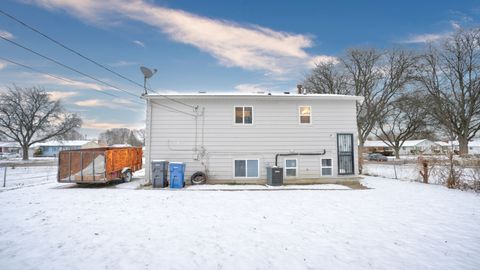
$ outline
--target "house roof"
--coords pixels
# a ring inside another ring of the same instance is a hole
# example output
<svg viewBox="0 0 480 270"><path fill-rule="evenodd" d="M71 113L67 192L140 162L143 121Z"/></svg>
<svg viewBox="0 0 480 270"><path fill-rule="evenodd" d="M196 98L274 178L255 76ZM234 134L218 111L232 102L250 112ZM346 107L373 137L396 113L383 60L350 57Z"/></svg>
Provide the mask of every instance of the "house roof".
<svg viewBox="0 0 480 270"><path fill-rule="evenodd" d="M411 147L416 146L421 143L427 141L432 143L433 144L435 143L431 141L426 139L422 139L420 140L409 140L405 141L403 145L401 146L407 147Z"/></svg>
<svg viewBox="0 0 480 270"><path fill-rule="evenodd" d="M42 142L33 144L31 147L50 146L81 146L90 142L92 141L88 140L67 140L63 141L55 140L51 140L53 141Z"/></svg>
<svg viewBox="0 0 480 270"><path fill-rule="evenodd" d="M390 147L389 145L384 142L380 140L374 140L370 141L365 141L364 146L365 147ZM426 139L423 139L419 140L408 140L403 143L402 147L412 147L416 146L421 143L425 141L428 141L432 143L436 143L434 142L432 142Z"/></svg>
<svg viewBox="0 0 480 270"><path fill-rule="evenodd" d="M294 99L313 99L336 100L352 100L363 101L364 98L360 96L347 95L325 94L300 94L292 93L288 94L280 93L266 93L262 92L256 93L219 93L186 93L164 94L148 94L142 97L149 99L157 99L165 97L183 99L181 98L198 99L204 99L227 98L237 97L248 98L271 98Z"/></svg>
<svg viewBox="0 0 480 270"><path fill-rule="evenodd" d="M448 146L452 145L448 143L449 142L439 141L435 141L435 143L439 145L444 147Z"/></svg>
<svg viewBox="0 0 480 270"><path fill-rule="evenodd" d="M108 147L131 147L131 145L129 144L113 144Z"/></svg>
<svg viewBox="0 0 480 270"><path fill-rule="evenodd" d="M13 148L20 148L20 144L17 142L0 142L0 147Z"/></svg>
<svg viewBox="0 0 480 270"><path fill-rule="evenodd" d="M480 140L475 140L477 141L470 141L468 144L469 147L480 147Z"/></svg>
<svg viewBox="0 0 480 270"><path fill-rule="evenodd" d="M364 146L365 147L391 147L384 142L379 140L372 140L370 141L365 141Z"/></svg>

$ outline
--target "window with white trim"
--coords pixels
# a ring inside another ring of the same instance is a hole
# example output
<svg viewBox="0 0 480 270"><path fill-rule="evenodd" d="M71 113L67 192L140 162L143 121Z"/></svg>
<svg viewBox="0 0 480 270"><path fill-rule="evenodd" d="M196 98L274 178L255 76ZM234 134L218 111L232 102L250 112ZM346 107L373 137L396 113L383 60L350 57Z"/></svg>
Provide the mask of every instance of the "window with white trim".
<svg viewBox="0 0 480 270"><path fill-rule="evenodd" d="M259 160L255 159L246 159L244 160L234 160L234 177L254 178L259 177Z"/></svg>
<svg viewBox="0 0 480 270"><path fill-rule="evenodd" d="M321 162L321 175L324 176L331 176L332 174L332 159L323 159L322 157Z"/></svg>
<svg viewBox="0 0 480 270"><path fill-rule="evenodd" d="M299 118L300 124L311 124L311 106L299 106Z"/></svg>
<svg viewBox="0 0 480 270"><path fill-rule="evenodd" d="M236 106L235 109L235 124L252 124L253 122L253 107L249 106Z"/></svg>
<svg viewBox="0 0 480 270"><path fill-rule="evenodd" d="M298 163L297 159L286 159L285 162L285 176L290 177L296 177L297 175L298 167Z"/></svg>

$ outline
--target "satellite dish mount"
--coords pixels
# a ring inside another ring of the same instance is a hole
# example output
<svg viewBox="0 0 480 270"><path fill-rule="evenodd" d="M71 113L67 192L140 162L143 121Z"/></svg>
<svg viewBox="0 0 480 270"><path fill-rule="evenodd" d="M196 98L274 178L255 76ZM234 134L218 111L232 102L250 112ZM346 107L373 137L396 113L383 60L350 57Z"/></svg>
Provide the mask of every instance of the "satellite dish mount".
<svg viewBox="0 0 480 270"><path fill-rule="evenodd" d="M157 69L153 69L153 71L146 67L142 66L141 65L140 69L144 76L144 95L148 94L147 91L146 85L147 79L151 78L157 71Z"/></svg>

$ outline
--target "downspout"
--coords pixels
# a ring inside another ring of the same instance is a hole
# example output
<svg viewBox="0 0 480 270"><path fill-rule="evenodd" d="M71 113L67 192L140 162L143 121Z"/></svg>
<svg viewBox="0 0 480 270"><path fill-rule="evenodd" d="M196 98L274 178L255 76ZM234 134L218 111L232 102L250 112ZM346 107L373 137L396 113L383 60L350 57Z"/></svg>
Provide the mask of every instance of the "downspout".
<svg viewBox="0 0 480 270"><path fill-rule="evenodd" d="M149 117L148 131L147 136L148 134L148 146L147 151L148 155L148 160L145 161L148 163L150 163L150 164L146 164L146 169L148 165L148 171L145 172L145 174L148 178L146 180L146 184L149 183L150 183L151 176L150 175L151 168L150 168L151 160L151 148L152 136L151 132L152 128L152 116L153 118L151 102L149 98L146 98L147 104L147 117Z"/></svg>
<svg viewBox="0 0 480 270"><path fill-rule="evenodd" d="M275 167L277 167L278 159L279 156L295 156L299 155L310 156L320 155L324 155L326 154L326 150L324 148L323 152L319 152L301 153L277 153L275 156Z"/></svg>

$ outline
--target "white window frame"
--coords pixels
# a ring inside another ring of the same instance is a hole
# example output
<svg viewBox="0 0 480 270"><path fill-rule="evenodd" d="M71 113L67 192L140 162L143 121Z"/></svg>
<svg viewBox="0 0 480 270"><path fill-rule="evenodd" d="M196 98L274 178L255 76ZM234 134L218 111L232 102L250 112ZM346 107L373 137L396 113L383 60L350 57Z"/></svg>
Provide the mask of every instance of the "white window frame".
<svg viewBox="0 0 480 270"><path fill-rule="evenodd" d="M312 106L308 105L301 105L299 106L298 107L298 123L301 125L311 125L313 121L313 117ZM301 108L303 107L309 107L310 109L310 116L309 120L310 119L309 123L302 123L301 120Z"/></svg>
<svg viewBox="0 0 480 270"><path fill-rule="evenodd" d="M331 158L321 158L320 161L320 175L323 176L333 176L333 159ZM324 175L323 173L323 169L325 168L330 168L331 170L331 174L327 175ZM331 166L323 166L323 160L329 160L327 159L331 160Z"/></svg>
<svg viewBox="0 0 480 270"><path fill-rule="evenodd" d="M284 160L284 177L298 177L298 159L296 158L289 158ZM296 167L287 167L287 160L295 160ZM295 176L287 176L287 169L295 169Z"/></svg>
<svg viewBox="0 0 480 270"><path fill-rule="evenodd" d="M243 126L250 126L254 124L254 107L251 105L234 105L233 110L233 121L234 125ZM245 117L245 107L250 107L252 110L252 123L244 123ZM242 107L243 108L242 114L243 112L242 119L242 123L236 123L236 108L238 107Z"/></svg>
<svg viewBox="0 0 480 270"><path fill-rule="evenodd" d="M256 158L237 158L232 160L232 166L233 178L238 179L253 179L260 178L260 159ZM235 176L235 161L243 161L241 160L246 161L245 166L245 176ZM258 175L256 176L248 176L248 161L250 160L256 160L257 162L257 171Z"/></svg>

